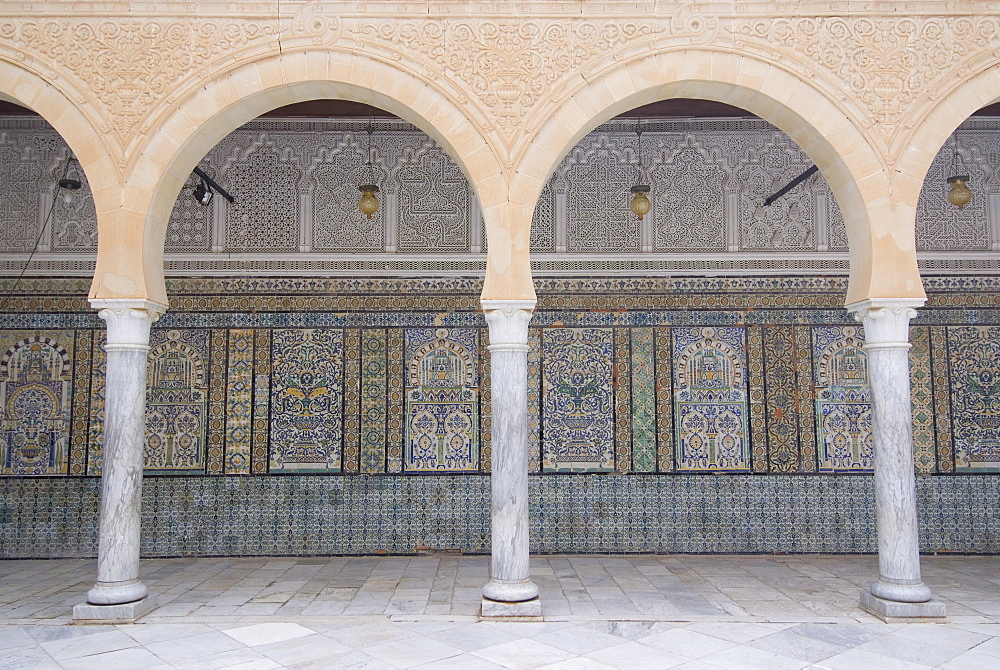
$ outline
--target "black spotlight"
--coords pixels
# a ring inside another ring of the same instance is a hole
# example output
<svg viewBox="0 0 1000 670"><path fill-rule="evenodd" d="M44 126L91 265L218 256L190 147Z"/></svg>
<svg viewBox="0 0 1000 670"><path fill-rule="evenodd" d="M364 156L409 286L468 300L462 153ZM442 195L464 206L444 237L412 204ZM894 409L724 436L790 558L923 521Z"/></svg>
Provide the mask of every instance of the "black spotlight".
<svg viewBox="0 0 1000 670"><path fill-rule="evenodd" d="M193 196L199 204L203 206L208 206L212 200L213 196L213 190L203 181L194 187Z"/></svg>

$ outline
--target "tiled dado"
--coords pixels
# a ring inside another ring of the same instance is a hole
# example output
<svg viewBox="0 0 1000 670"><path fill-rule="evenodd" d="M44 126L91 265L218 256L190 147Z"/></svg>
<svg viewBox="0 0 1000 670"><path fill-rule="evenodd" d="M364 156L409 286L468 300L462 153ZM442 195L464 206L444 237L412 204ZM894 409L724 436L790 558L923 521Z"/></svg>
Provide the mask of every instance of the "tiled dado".
<svg viewBox="0 0 1000 670"><path fill-rule="evenodd" d="M172 280L174 307L152 329L148 376L146 474L173 476L335 473L362 475L486 473L490 468L491 381L486 324L476 308L478 283L467 279L319 279ZM566 279L538 281L540 300L529 335L529 444L532 473L705 473L804 474L871 471L871 412L863 331L841 307L843 279L788 277L749 279ZM0 476L100 475L104 416L103 328L93 313L33 313L0 315ZM932 299L910 328L915 466L921 474L1000 472L1000 314L987 281L927 280ZM43 291L35 307L79 287L71 281L31 280L25 288Z"/></svg>
<svg viewBox="0 0 1000 670"><path fill-rule="evenodd" d="M464 475L429 477L391 475L379 477L287 475L235 477L148 477L143 488L142 555L147 556L409 554L423 548L478 554L489 553L489 477ZM706 476L677 475L643 476L568 474L530 477L531 552L538 553L688 553L830 552L869 553L876 551L872 478L865 475L768 476L740 475ZM15 478L0 485L0 558L92 557L96 551L99 478ZM1000 537L988 520L1000 518L1000 474L975 477L921 477L917 479L921 548L925 552L1000 553Z"/></svg>

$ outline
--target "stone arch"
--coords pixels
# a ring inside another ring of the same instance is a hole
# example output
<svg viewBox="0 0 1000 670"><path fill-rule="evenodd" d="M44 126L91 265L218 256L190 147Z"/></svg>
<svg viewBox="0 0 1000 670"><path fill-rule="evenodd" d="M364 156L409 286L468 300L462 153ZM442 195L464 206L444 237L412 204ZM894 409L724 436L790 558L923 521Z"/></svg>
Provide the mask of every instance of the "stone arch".
<svg viewBox="0 0 1000 670"><path fill-rule="evenodd" d="M719 51L704 47L664 51L624 62L618 67L586 80L586 84L567 97L541 126L519 164L518 173L511 183L511 201L532 201L564 155L591 130L616 115L646 104L672 97L689 97L717 101L741 107L767 120L795 140L822 171L840 205L848 232L851 264L847 304L873 297L923 297L916 262L911 219L907 236L896 229L901 217L884 215L892 209L893 200L885 164L844 107L822 92L813 81L750 55Z"/></svg>
<svg viewBox="0 0 1000 670"><path fill-rule="evenodd" d="M960 81L949 78L947 84L949 90L933 92L927 97L935 100L934 106L912 122L916 126L899 152L900 159L897 163L893 181L893 192L896 198L915 208L926 176L936 156L954 131L975 112L984 107L1000 101L1000 64L995 63L976 74Z"/></svg>
<svg viewBox="0 0 1000 670"><path fill-rule="evenodd" d="M130 240L131 254L118 253L107 245L100 247L91 298L145 298L166 304L167 300L162 268L164 239L170 212L184 182L208 148L245 123L276 107L314 99L333 98L371 104L401 117L435 138L458 164L486 206L506 201L506 188L500 185L500 164L478 128L458 104L435 87L430 79L359 53L332 54L326 51L310 51L271 55L207 78L201 87L167 111L155 134L134 159L124 181L128 215L121 219L122 228L109 231L108 238Z"/></svg>
<svg viewBox="0 0 1000 670"><path fill-rule="evenodd" d="M29 70L0 59L0 99L28 108L37 113L56 130L76 158L85 174L94 198L98 219L112 215L120 206L119 198L120 172L115 161L121 151L104 141L106 134L99 130L100 123L89 116L72 100L84 98L78 91L66 90Z"/></svg>

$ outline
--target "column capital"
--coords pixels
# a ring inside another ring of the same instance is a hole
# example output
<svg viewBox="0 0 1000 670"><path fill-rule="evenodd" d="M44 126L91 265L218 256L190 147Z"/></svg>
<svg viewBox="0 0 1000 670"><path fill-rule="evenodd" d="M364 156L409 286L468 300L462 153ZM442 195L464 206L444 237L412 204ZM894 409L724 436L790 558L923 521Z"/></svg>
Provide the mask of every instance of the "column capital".
<svg viewBox="0 0 1000 670"><path fill-rule="evenodd" d="M925 298L874 298L847 305L847 310L853 314L855 320L863 324L865 331L865 349L876 347L909 347L909 321L917 315L916 309L925 303Z"/></svg>
<svg viewBox="0 0 1000 670"><path fill-rule="evenodd" d="M167 310L166 305L145 299L90 299L90 305L98 311L98 316L107 322L107 340L109 346L144 347L148 346L150 326Z"/></svg>
<svg viewBox="0 0 1000 670"><path fill-rule="evenodd" d="M528 327L536 302L535 300L481 300L482 307L489 329L489 350L508 349L526 350L528 339Z"/></svg>

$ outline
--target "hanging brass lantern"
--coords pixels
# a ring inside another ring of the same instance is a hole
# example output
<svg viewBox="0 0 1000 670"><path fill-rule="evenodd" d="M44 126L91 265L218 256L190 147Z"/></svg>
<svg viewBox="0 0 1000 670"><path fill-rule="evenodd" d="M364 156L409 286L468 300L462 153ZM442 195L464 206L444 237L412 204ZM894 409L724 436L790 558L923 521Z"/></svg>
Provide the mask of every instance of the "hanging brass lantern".
<svg viewBox="0 0 1000 670"><path fill-rule="evenodd" d="M966 185L970 178L967 174L956 176L948 177L947 181L951 186L947 197L949 202L961 209L971 201L973 193Z"/></svg>
<svg viewBox="0 0 1000 670"><path fill-rule="evenodd" d="M638 170L638 175L637 184L631 187L632 198L629 205L629 209L642 221L644 216L651 210L651 203L648 196L651 190L650 185L641 183L643 180L643 162L641 138L642 133L641 124L641 117L638 117L636 125Z"/></svg>
<svg viewBox="0 0 1000 670"><path fill-rule="evenodd" d="M358 205L359 210L370 220L375 213L379 210L380 204L376 195L379 191L379 187L373 183L375 178L372 162L373 145L372 147L373 119L374 118L370 117L367 129L368 139L368 150L367 173L368 183L360 184L358 187L363 194L359 200Z"/></svg>
<svg viewBox="0 0 1000 670"><path fill-rule="evenodd" d="M638 218L641 221L646 214L651 210L651 203L647 195L651 190L649 185L637 184L630 189L633 196L630 205L630 209Z"/></svg>
<svg viewBox="0 0 1000 670"><path fill-rule="evenodd" d="M359 209L369 220L380 209L380 203L376 196L379 190L379 186L372 184L363 184L358 187L362 194L358 204Z"/></svg>
<svg viewBox="0 0 1000 670"><path fill-rule="evenodd" d="M962 164L962 159L958 149L957 130L956 130L953 137L953 149L952 172L953 176L947 177L946 182L951 185L947 198L949 202L956 206L960 211L971 201L973 194L967 185L970 179L970 175L963 175L959 174L964 166Z"/></svg>

